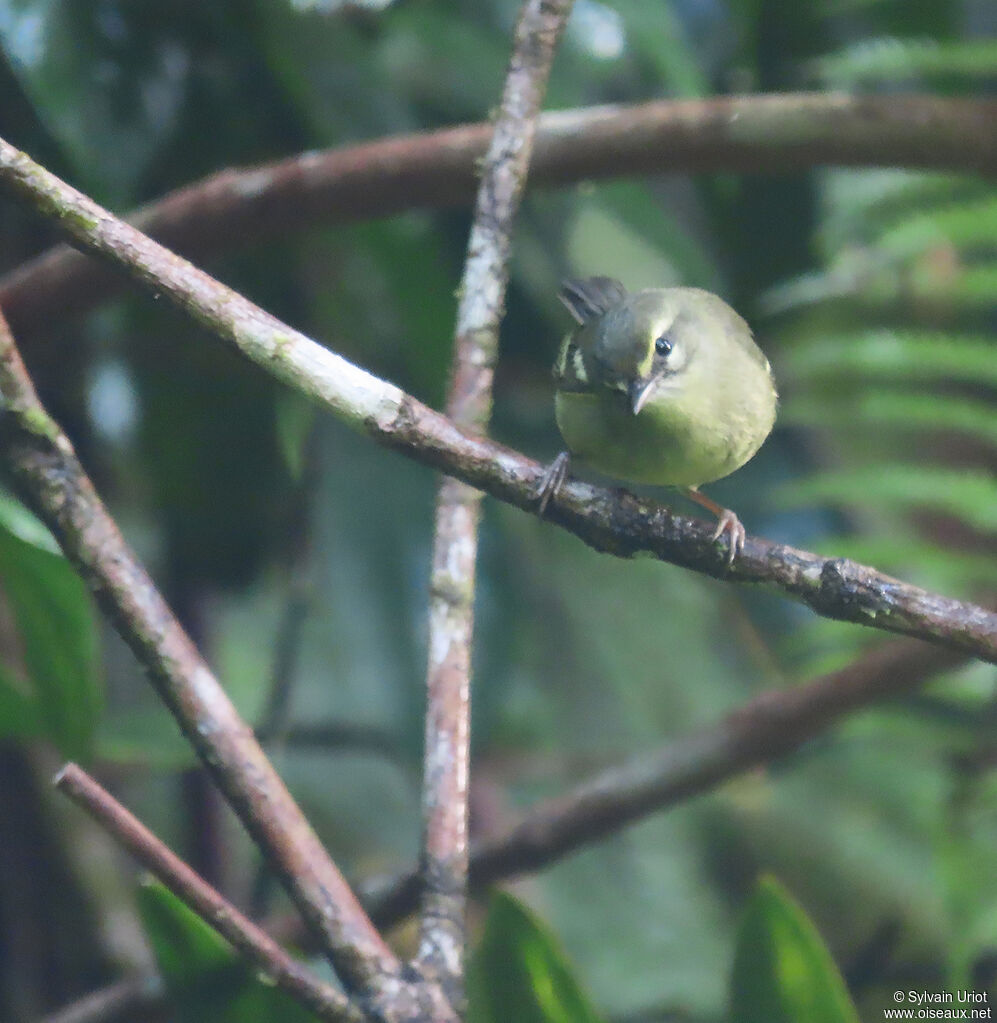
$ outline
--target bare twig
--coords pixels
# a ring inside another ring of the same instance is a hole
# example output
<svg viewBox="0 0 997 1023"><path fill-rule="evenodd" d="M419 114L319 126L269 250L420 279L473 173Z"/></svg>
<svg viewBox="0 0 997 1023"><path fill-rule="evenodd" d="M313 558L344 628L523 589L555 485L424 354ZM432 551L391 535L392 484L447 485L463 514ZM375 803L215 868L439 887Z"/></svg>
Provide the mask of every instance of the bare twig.
<svg viewBox="0 0 997 1023"><path fill-rule="evenodd" d="M341 1023L364 1023L366 1016L350 1003L345 995L318 978L228 902L170 850L90 776L75 764L67 764L56 777L55 785L86 810L100 823L172 892L234 946L237 951L282 989L315 1012L320 1018Z"/></svg>
<svg viewBox="0 0 997 1023"><path fill-rule="evenodd" d="M363 994L389 1020L411 1019L423 998L438 999L439 992L402 982L401 966L363 912L353 894L248 728L125 542L78 461L69 440L39 402L6 323L0 315L0 452L20 493L52 530L68 558L92 589L101 607L148 671L151 681L309 924L349 990ZM440 1002L440 1019L450 1019L449 1010Z"/></svg>
<svg viewBox="0 0 997 1023"><path fill-rule="evenodd" d="M765 692L716 725L668 743L657 753L600 773L561 796L540 804L504 834L483 840L471 847L470 882L476 887L542 867L629 824L702 793L751 768L788 755L857 709L910 692L940 672L962 662L959 654L905 640L883 645L852 665L800 687ZM419 895L419 874L414 871L369 888L364 899L374 919L385 926L413 912Z"/></svg>
<svg viewBox="0 0 997 1023"><path fill-rule="evenodd" d="M374 377L285 324L116 218L0 139L0 182L61 225L78 244L121 268L153 293L164 295L262 367L384 445L440 470L524 510L535 511L543 466L509 449L468 433L394 386ZM546 518L563 526L594 548L625 558L641 553L729 581L763 583L806 604L821 615L923 639L962 650L997 663L997 614L971 603L944 598L846 559L828 558L751 537L732 568L711 538L711 525L679 516L656 502L568 480L548 507Z"/></svg>
<svg viewBox="0 0 997 1023"><path fill-rule="evenodd" d="M456 1004L462 1001L466 887L471 665L475 572L481 492L449 476L441 485L437 501L429 605L426 736L423 793L424 832L422 856L423 893L418 964L427 975L442 982ZM513 222L525 184L539 113L557 41L574 0L525 0L520 14L502 99L483 167L460 292L447 414L460 429L486 433L492 409L492 385L507 284Z"/></svg>
<svg viewBox="0 0 997 1023"><path fill-rule="evenodd" d="M124 1023L138 1019L151 1023L165 1018L166 1001L161 978L155 974L147 976L141 975L127 978L93 991L43 1018L37 1023Z"/></svg>
<svg viewBox="0 0 997 1023"><path fill-rule="evenodd" d="M561 185L582 180L674 172L729 171L784 172L820 165L897 166L997 173L997 105L993 101L925 96L857 96L817 93L725 97L555 112L542 115L530 173L530 185ZM226 170L177 191L135 213L135 225L191 258L201 259L269 237L328 223L370 219L410 209L467 205L475 198L476 166L489 143L491 125L477 124L298 156L252 169ZM0 301L16 333L30 334L49 321L55 308L64 316L87 310L120 289L120 280L101 266L63 246L22 267L0 282Z"/></svg>

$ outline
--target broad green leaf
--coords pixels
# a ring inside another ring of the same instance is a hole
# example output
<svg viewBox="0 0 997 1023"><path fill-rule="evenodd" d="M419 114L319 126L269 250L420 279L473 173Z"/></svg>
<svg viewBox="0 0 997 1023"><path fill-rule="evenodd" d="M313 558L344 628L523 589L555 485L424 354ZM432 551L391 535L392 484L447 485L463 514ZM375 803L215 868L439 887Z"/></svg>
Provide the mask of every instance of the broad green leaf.
<svg viewBox="0 0 997 1023"><path fill-rule="evenodd" d="M516 899L505 893L497 892L492 897L483 935L468 971L469 1023L503 1023L514 1020L518 1023L599 1023L600 1017L594 1010L553 935L541 921Z"/></svg>
<svg viewBox="0 0 997 1023"><path fill-rule="evenodd" d="M37 701L9 674L0 669L0 735L21 738L35 737L44 733L45 729L40 715Z"/></svg>
<svg viewBox="0 0 997 1023"><path fill-rule="evenodd" d="M761 879L750 901L738 934L731 986L731 1023L858 1023L858 1016L832 958L815 927L801 907L773 877Z"/></svg>
<svg viewBox="0 0 997 1023"><path fill-rule="evenodd" d="M0 507L0 598L6 603L15 622L20 645L19 654L24 680L8 675L0 701L0 729L7 734L23 734L39 728L58 745L64 756L85 761L90 755L101 706L101 691L95 663L96 633L92 606L85 586L62 556L52 551L50 535L27 512L6 501Z"/></svg>
<svg viewBox="0 0 997 1023"><path fill-rule="evenodd" d="M58 554L59 550L58 545L45 525L30 512L23 505L8 494L0 489L0 527L24 541L43 550Z"/></svg>
<svg viewBox="0 0 997 1023"><path fill-rule="evenodd" d="M220 935L160 883L151 881L139 888L139 910L169 995L176 1023L311 1023L316 1017L245 964Z"/></svg>

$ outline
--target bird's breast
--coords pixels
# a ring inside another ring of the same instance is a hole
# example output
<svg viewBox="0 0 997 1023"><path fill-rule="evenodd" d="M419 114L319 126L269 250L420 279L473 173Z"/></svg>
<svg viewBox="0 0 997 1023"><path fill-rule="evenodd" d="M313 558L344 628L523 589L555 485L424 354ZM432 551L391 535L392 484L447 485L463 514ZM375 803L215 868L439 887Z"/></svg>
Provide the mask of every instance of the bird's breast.
<svg viewBox="0 0 997 1023"><path fill-rule="evenodd" d="M767 389L729 393L719 401L715 389L664 380L635 417L623 393L607 388L585 391L560 391L556 397L556 414L559 428L570 451L599 471L616 478L634 482L678 486L697 486L726 476L745 463L753 455L769 433L774 419L775 397L770 381L764 382Z"/></svg>

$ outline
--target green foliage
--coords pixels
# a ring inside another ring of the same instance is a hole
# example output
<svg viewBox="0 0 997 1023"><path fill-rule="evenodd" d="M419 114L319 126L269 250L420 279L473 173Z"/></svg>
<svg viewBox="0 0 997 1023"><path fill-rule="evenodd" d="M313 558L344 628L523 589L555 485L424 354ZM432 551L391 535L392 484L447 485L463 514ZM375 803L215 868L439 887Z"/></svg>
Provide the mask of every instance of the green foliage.
<svg viewBox="0 0 997 1023"><path fill-rule="evenodd" d="M146 934L152 946L166 989L176 1023L309 1023L317 1018L265 977L249 969L224 940L198 916L158 882L150 881L139 888L139 907Z"/></svg>
<svg viewBox="0 0 997 1023"><path fill-rule="evenodd" d="M887 464L875 464L858 468L825 471L787 486L779 495L789 502L801 503L817 500L857 502L875 507L881 514L893 517L912 507L941 512L955 517L972 528L992 532L997 531L997 483L990 474L891 461Z"/></svg>
<svg viewBox="0 0 997 1023"><path fill-rule="evenodd" d="M833 445L837 466L822 468L781 491L790 502L819 500L854 513L863 526L862 547L868 559L889 571L911 573L926 585L936 582L946 549L953 556L946 582L962 595L997 564L992 545L979 544L976 569L961 576L955 569L962 554L940 539L948 532L985 536L997 531L992 461L997 439L997 365L993 343L981 330L980 314L997 303L997 276L991 272L992 253L997 251L997 205L973 180L950 176L841 171L827 176L823 208L829 268L794 280L768 294L769 308L787 314L786 333L793 343L779 367L786 397L781 422L802 427ZM925 512L952 524L948 529L924 529Z"/></svg>
<svg viewBox="0 0 997 1023"><path fill-rule="evenodd" d="M906 330L876 330L854 335L819 331L786 354L781 367L787 379L795 386L809 389L808 396L817 399L837 379L845 379L850 390L862 384L880 389L884 383L898 380L924 383L997 385L997 367L993 358L993 344L984 337Z"/></svg>
<svg viewBox="0 0 997 1023"><path fill-rule="evenodd" d="M991 182L967 174L837 170L775 177L666 175L530 192L519 220L497 378L495 435L539 457L556 451L548 368L568 320L554 297L562 275L612 272L634 286L681 282L715 289L738 304L774 362L784 401L777 432L750 466L708 491L738 511L752 532L869 564L955 595L992 589L996 364L989 327L997 293L997 213ZM60 337L24 353L50 367L44 398L68 428L120 521L251 722L262 706L287 589L310 587L291 703L292 723L355 722L398 738L395 750L281 747L278 766L338 862L355 878L408 864L418 841L426 588L435 482L431 473L318 416L318 474L302 538L284 512L302 479L300 451L313 411L278 397L269 380L145 296L90 321L75 352L83 371L105 358L125 366L137 411L136 442L99 448L61 362ZM730 912L759 868L777 871L819 916L833 946L852 954L883 921L896 921L904 939L882 970L965 978L997 942L992 785L954 763L986 749L993 674L983 670L966 716L950 721L901 704L865 715L776 765L580 852L529 882L568 956L537 922L506 905L498 946L507 941L527 1001L540 975L559 1008L535 999L522 1012L592 1011L565 963L569 956L605 1012L718 1019L734 929ZM498 95L519 0L366 4L242 0L224 5L135 5L113 0L0 3L0 41L26 91L76 183L122 209L226 166L489 117ZM596 554L548 524L487 502L479 569L475 659L475 813L483 832L591 773L717 720L761 690L842 666L879 637L752 590L724 586L650 561L622 562ZM824 0L816 5L740 0L722 4L579 3L554 65L548 108L796 87L807 72L832 86L893 90L897 82L979 91L994 45L966 37L964 4L944 0ZM438 406L443 400L468 214L463 210L328 227L242 249L208 269L347 356ZM96 685L76 616L89 604L54 552L8 523L0 590L25 593L0 688L0 718L9 736L53 735L70 751L92 743ZM125 651L107 644L111 699L99 741L142 816L179 835L190 815L174 794L192 756ZM266 996L218 938L157 895L147 925L186 1017L259 1018ZM38 133L13 140L36 155L48 151ZM0 123L11 125L9 89L0 88ZM18 655L30 636L39 673ZM953 702L950 678L932 695Z"/></svg>
<svg viewBox="0 0 997 1023"><path fill-rule="evenodd" d="M519 1023L599 1023L601 1017L595 1012L551 931L521 903L507 893L497 892L492 895L483 933L468 972L469 1023L503 1023L512 1019Z"/></svg>
<svg viewBox="0 0 997 1023"><path fill-rule="evenodd" d="M835 964L816 929L803 910L773 877L760 879L739 929L731 985L731 1023L858 1023L858 1016Z"/></svg>
<svg viewBox="0 0 997 1023"><path fill-rule="evenodd" d="M935 80L952 78L965 79L992 78L997 72L997 42L990 39L943 41L927 38L918 39L890 37L878 39L866 39L836 53L814 61L811 66L816 76L834 87L848 87L873 81L924 78Z"/></svg>
<svg viewBox="0 0 997 1023"><path fill-rule="evenodd" d="M177 115L181 93L172 62L177 58L165 40L133 30L144 20L105 10L92 3L65 4L16 0L0 9L0 44L8 50L11 65L44 124L78 174L78 183L103 202L133 202L136 184ZM94 75L95 63L103 66L106 73Z"/></svg>
<svg viewBox="0 0 997 1023"><path fill-rule="evenodd" d="M0 666L0 733L10 736L44 735L56 744L64 756L85 761L90 757L101 705L101 686L95 663L96 637L92 606L85 586L56 548L48 532L25 509L0 492L0 604L10 615L15 631L14 656Z"/></svg>

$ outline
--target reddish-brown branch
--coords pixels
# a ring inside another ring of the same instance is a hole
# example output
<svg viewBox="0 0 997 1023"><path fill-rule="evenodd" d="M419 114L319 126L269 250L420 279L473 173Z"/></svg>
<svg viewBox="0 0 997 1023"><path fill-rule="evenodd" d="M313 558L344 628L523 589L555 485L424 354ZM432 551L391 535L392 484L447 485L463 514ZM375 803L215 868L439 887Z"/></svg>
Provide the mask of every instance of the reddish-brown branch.
<svg viewBox="0 0 997 1023"><path fill-rule="evenodd" d="M234 907L180 859L90 776L75 764L67 764L56 777L54 785L85 809L173 893L228 941L251 964L262 971L279 987L315 1012L320 1018L341 1023L364 1023L365 1015L350 1004L345 995L319 979Z"/></svg>
<svg viewBox="0 0 997 1023"><path fill-rule="evenodd" d="M401 981L401 965L378 934L245 723L124 540L80 464L67 437L41 406L5 321L0 314L0 453L21 496L49 526L70 561L90 586L100 606L147 670L158 692L297 905L348 988L367 996L387 1020L407 1020L422 1009L421 1000L439 997L429 986L417 990ZM452 1018L443 1010L440 1020Z"/></svg>
<svg viewBox="0 0 997 1023"><path fill-rule="evenodd" d="M470 752L470 687L477 538L482 493L449 477L441 485L437 502L429 602L426 736L423 793L424 833L422 856L423 893L418 964L422 970L445 985L456 1005L463 1001L464 924L467 877L468 784ZM557 41L574 0L525 0L517 26L512 54L494 130L484 160L460 293L447 414L458 427L476 433L487 433L492 404L492 385L507 284L513 222L526 181L539 113Z"/></svg>
<svg viewBox="0 0 997 1023"><path fill-rule="evenodd" d="M949 651L908 640L883 645L848 667L802 686L763 693L717 725L667 743L658 753L602 772L568 792L533 808L520 822L501 835L479 841L471 850L470 877L476 887L543 867L642 818L717 787L720 783L748 770L790 754L856 710L910 692L944 670L959 664L964 658ZM365 902L375 920L385 926L413 912L419 895L419 874L413 871L371 889Z"/></svg>
<svg viewBox="0 0 997 1023"><path fill-rule="evenodd" d="M822 165L885 166L997 173L997 102L925 96L857 96L817 93L723 97L548 113L541 118L530 174L531 185L562 185L583 180L675 172L731 171L781 173ZM191 257L200 260L268 238L329 223L376 218L415 208L443 208L470 204L476 191L476 167L487 146L492 126L474 124L298 156L256 168L227 170L185 187L138 211L132 221L144 232ZM99 264L62 245L0 280L0 303L17 335L35 334L54 314L73 315L89 309L121 289L121 280Z"/></svg>
<svg viewBox="0 0 997 1023"><path fill-rule="evenodd" d="M0 139L0 182L60 225L77 243L127 272L143 287L170 300L259 365L382 444L455 477L524 510L535 512L543 467L519 453L459 429L451 421L390 384L377 379L277 319L105 211ZM971 603L942 597L846 559L828 558L749 536L733 567L712 539L712 526L678 516L657 502L568 480L548 507L545 518L564 527L596 549L625 558L641 553L729 581L763 583L804 603L821 615L932 641L997 663L997 613Z"/></svg>

